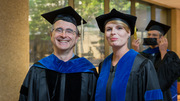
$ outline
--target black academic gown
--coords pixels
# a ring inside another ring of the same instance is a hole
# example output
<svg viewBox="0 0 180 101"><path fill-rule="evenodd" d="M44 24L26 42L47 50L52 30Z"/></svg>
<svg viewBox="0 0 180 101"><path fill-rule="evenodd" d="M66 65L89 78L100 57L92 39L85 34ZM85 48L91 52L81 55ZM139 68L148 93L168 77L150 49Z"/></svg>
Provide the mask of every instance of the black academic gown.
<svg viewBox="0 0 180 101"><path fill-rule="evenodd" d="M41 63L37 62L36 65L32 66L29 71L25 79L21 88L20 94L19 101L94 101L94 97L96 85L97 77L96 69L94 68L91 70L95 72L90 72L70 73L60 73L56 71L47 69L45 68L35 67L38 66L43 66ZM80 58L77 56L75 56L70 60Z"/></svg>
<svg viewBox="0 0 180 101"><path fill-rule="evenodd" d="M113 67L111 63L112 54L105 59L99 66L100 73L97 84L95 99L95 101L162 101L163 97L162 90L161 92L160 88L156 72L151 61L145 58L139 54L136 55L134 60L133 61L133 62L130 62L133 57L132 57L131 53L135 53L135 52L131 50L127 53L131 55L126 55L121 58L125 58L124 59L120 59L118 63L118 64L122 64L121 65ZM130 70L127 70L129 67L131 63L132 63L132 67ZM124 68L124 72L121 72L122 68ZM129 74L125 72L130 71ZM105 63L109 61L109 64ZM120 90L123 89L125 90Z"/></svg>
<svg viewBox="0 0 180 101"><path fill-rule="evenodd" d="M146 50L140 53L144 56L152 61L157 72L158 77L160 86L163 93L164 101L172 101L170 90L171 85L177 80L180 75L180 62L179 58L176 53L171 51L167 51L167 53L164 57L162 61L161 59L161 55L160 52L156 52L156 49L154 49L153 55L150 50L152 49L147 49L149 50ZM157 49L159 50L158 47Z"/></svg>

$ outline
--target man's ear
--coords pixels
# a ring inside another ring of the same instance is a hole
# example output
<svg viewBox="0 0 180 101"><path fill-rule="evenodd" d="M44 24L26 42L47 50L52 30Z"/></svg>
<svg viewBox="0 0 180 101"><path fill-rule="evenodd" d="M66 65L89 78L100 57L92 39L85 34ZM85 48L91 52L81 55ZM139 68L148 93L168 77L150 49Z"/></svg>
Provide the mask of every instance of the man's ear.
<svg viewBox="0 0 180 101"><path fill-rule="evenodd" d="M50 37L52 37L52 31L49 32Z"/></svg>
<svg viewBox="0 0 180 101"><path fill-rule="evenodd" d="M159 38L162 38L163 36L164 35L160 35Z"/></svg>
<svg viewBox="0 0 180 101"><path fill-rule="evenodd" d="M79 36L77 36L76 39L76 44L78 42Z"/></svg>

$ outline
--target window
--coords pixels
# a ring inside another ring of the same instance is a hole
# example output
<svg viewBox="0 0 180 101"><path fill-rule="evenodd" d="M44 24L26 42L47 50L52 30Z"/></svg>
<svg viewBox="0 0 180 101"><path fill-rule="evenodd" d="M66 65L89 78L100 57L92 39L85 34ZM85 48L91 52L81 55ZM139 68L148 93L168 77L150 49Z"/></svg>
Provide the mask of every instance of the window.
<svg viewBox="0 0 180 101"><path fill-rule="evenodd" d="M130 0L110 0L110 5L109 3L110 7L110 11L111 10L114 8L119 11L123 13L130 14L130 10L131 4Z"/></svg>
<svg viewBox="0 0 180 101"><path fill-rule="evenodd" d="M155 15L156 21L166 24L167 24L167 10L162 8L158 8L158 6L155 10L156 15L155 13L156 17Z"/></svg>
<svg viewBox="0 0 180 101"><path fill-rule="evenodd" d="M147 37L147 31L146 33L145 28L148 24L151 19L151 7L148 5L142 4L137 2L135 3L136 11L137 20L136 22L137 34L137 38L141 39L140 40L140 51L142 51L146 49L148 47L143 45L142 46L143 41L144 40L142 39Z"/></svg>
<svg viewBox="0 0 180 101"><path fill-rule="evenodd" d="M97 24L95 18L96 17L104 13L104 9L103 0L75 0L75 9L87 22L87 24L83 24L83 30L81 26L79 26L79 28L80 32L84 32L84 34L81 34L81 36L75 49L77 55L81 57L85 57L86 58L91 62L97 67L99 64L104 58L104 34L100 32Z"/></svg>

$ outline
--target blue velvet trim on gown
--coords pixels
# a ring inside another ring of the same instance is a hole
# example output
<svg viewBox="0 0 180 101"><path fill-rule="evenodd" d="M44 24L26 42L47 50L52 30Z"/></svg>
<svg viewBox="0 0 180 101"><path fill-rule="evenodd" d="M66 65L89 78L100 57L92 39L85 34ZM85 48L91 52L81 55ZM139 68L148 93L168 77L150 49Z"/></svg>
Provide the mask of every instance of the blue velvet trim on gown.
<svg viewBox="0 0 180 101"><path fill-rule="evenodd" d="M159 53L160 51L159 52L159 47L153 48L153 49L149 47L150 48L145 49L147 50L141 51L144 53L151 54L155 53ZM169 51L168 49L167 51Z"/></svg>
<svg viewBox="0 0 180 101"><path fill-rule="evenodd" d="M38 62L42 64L43 65L34 64L33 66L39 67L42 68L48 69L61 73L76 73L89 72L94 73L93 69L92 71L91 69L95 68L93 64L86 59L82 57L83 58L78 58L70 60L66 62L63 61L58 58L53 54L50 55L38 61Z"/></svg>
<svg viewBox="0 0 180 101"><path fill-rule="evenodd" d="M132 67L136 56L137 56L138 53L135 51L131 49L118 61L117 68L115 72L115 76L112 84L111 91L111 101L125 101L125 97L127 84ZM104 60L100 74L99 78L98 79L96 91L95 97L95 101L106 101L106 87L110 71L111 64L112 60L113 53L112 53Z"/></svg>
<svg viewBox="0 0 180 101"><path fill-rule="evenodd" d="M146 91L144 97L145 101L159 100L162 100L163 99L163 95L161 89L155 89L157 90L152 90Z"/></svg>

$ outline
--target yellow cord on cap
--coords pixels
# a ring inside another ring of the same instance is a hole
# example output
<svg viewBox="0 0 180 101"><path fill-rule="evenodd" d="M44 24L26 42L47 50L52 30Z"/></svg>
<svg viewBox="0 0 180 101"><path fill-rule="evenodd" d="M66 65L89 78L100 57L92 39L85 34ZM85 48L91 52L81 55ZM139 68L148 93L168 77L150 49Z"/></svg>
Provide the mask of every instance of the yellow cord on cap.
<svg viewBox="0 0 180 101"><path fill-rule="evenodd" d="M136 27L135 25L134 34L134 39L137 40L137 35L136 31Z"/></svg>

